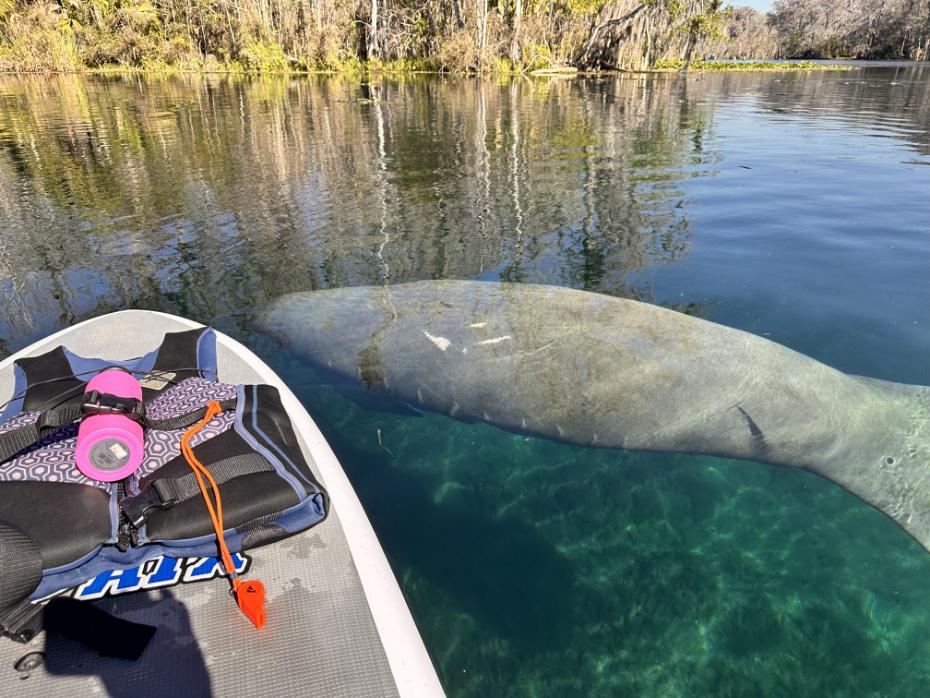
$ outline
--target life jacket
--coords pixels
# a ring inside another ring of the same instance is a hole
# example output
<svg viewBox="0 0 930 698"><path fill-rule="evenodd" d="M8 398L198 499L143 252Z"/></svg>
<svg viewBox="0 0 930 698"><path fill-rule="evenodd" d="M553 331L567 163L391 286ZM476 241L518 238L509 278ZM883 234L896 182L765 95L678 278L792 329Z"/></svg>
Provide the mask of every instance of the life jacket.
<svg viewBox="0 0 930 698"><path fill-rule="evenodd" d="M0 414L0 632L26 640L38 603L108 572L116 576L156 557L180 558L217 556L218 541L196 477L181 451L181 439L189 427L203 420L209 403L219 403L223 411L204 424L190 442L197 460L210 472L222 495L223 540L232 554L289 537L322 521L328 512L328 498L307 464L276 387L265 385L233 385L217 382L216 335L208 328L166 334L160 346L144 356L126 361L83 358L60 346L40 356L20 359L14 365L14 397ZM85 385L98 372L116 366L126 369L141 381L145 411L144 460L135 474L114 484L90 480L76 468L74 456Z"/></svg>

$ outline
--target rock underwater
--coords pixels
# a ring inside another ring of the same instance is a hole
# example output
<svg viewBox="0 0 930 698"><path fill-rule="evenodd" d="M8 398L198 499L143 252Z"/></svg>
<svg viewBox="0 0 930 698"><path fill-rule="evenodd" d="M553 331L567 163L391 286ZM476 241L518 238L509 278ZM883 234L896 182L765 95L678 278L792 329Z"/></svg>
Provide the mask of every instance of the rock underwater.
<svg viewBox="0 0 930 698"><path fill-rule="evenodd" d="M259 325L302 359L366 385L370 391L391 393L419 407L470 420L480 419L504 429L587 446L707 454L803 468L835 482L887 514L930 551L930 389L848 375L762 337L644 303L560 287L452 280L418 282L387 287L354 287L284 295L271 304L259 317Z"/></svg>

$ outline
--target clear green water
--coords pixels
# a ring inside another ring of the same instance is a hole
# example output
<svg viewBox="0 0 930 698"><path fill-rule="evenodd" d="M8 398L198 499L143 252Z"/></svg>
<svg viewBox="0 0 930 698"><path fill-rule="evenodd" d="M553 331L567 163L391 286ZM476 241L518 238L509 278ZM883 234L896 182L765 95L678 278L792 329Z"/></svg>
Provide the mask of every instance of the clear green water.
<svg viewBox="0 0 930 698"><path fill-rule="evenodd" d="M0 99L0 356L80 319L128 306L165 310L208 322L252 345L294 386L334 447L373 522L450 695L837 696L924 696L930 686L930 556L885 517L836 487L804 473L712 458L580 449L430 415L415 417L363 408L252 329L252 314L276 295L295 290L447 277L546 282L660 303L766 336L848 372L928 386L930 373L930 69L893 67L834 74L733 74L504 82L428 78L370 83L341 79L1 78Z"/></svg>

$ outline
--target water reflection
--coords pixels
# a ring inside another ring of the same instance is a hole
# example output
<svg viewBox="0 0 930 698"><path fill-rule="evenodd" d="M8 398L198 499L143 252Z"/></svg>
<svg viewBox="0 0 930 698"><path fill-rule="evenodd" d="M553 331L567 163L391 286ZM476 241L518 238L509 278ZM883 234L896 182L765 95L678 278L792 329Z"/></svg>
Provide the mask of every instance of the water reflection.
<svg viewBox="0 0 930 698"><path fill-rule="evenodd" d="M224 317L231 328L246 332L245 313L266 299L292 290L438 277L487 277L553 282L623 294L628 272L681 258L688 250L689 226L680 179L713 172L715 152L705 149L712 123L713 105L700 101L704 90L676 80L521 81L497 84L466 79L360 82L341 79L91 78L60 76L4 80L0 85L0 222L5 230L0 251L0 282L7 302L0 313L0 349L6 351L84 317L132 305L181 313L208 322Z"/></svg>
<svg viewBox="0 0 930 698"><path fill-rule="evenodd" d="M256 79L229 77L9 77L0 79L0 288L0 352L6 353L78 319L129 306L158 309L212 322L239 336L249 335L251 309L287 291L432 278L470 277L553 283L674 304L681 300L655 297L652 272L685 260L693 246L695 206L710 190L689 183L714 180L714 201L737 215L750 206L768 216L769 187L795 181L797 173L771 172L771 183L743 197L744 185L716 179L727 149L718 129L748 115L763 128L806 127L814 140L830 130L891 139L911 166L926 165L930 146L930 68L889 68L848 73L733 74L504 81L418 78L365 81L327 77ZM802 220L795 189L789 191L796 226L822 227L821 219ZM775 164L791 146L789 141L764 153ZM810 172L811 187L824 183L824 171ZM682 302L714 303L717 293ZM850 140L848 158L862 153Z"/></svg>
<svg viewBox="0 0 930 698"><path fill-rule="evenodd" d="M760 94L762 108L789 118L828 119L828 126L839 129L848 129L876 136L897 139L911 146L916 153L930 156L930 89L930 65L920 64L916 67L896 66L850 74L840 73L823 80L780 80L778 89L769 88Z"/></svg>

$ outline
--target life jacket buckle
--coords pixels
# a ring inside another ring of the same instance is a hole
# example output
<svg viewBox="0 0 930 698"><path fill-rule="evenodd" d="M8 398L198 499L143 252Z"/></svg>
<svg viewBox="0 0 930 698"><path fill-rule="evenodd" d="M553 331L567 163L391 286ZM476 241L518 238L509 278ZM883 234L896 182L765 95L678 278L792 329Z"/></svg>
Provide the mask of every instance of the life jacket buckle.
<svg viewBox="0 0 930 698"><path fill-rule="evenodd" d="M164 509L172 506L178 502L178 497L165 497L158 487L156 481L153 485L145 488L137 495L126 497L120 501L119 507L130 523L138 529L145 524L150 511L154 509Z"/></svg>
<svg viewBox="0 0 930 698"><path fill-rule="evenodd" d="M83 416L118 414L144 425L145 409L143 402L134 398L129 398L108 393L104 393L94 390L85 395L85 399L81 406Z"/></svg>

